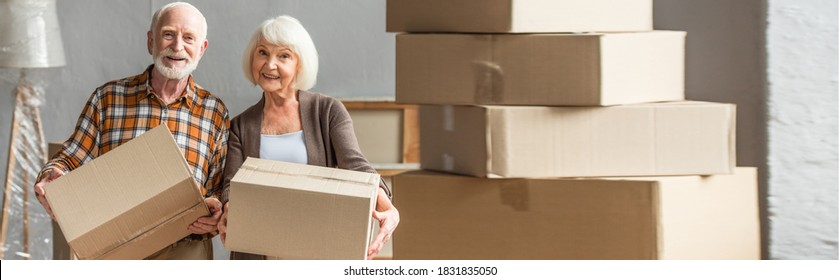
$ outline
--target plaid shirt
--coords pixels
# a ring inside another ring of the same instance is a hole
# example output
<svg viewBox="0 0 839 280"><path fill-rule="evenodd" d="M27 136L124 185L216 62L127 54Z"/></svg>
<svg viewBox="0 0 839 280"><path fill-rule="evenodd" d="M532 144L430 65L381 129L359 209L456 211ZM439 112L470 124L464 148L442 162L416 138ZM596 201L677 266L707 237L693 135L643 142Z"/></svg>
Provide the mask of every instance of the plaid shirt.
<svg viewBox="0 0 839 280"><path fill-rule="evenodd" d="M43 172L53 165L66 173L127 142L137 136L163 123L167 125L189 165L196 181L203 186L203 193L207 196L212 194L220 198L222 177L226 155L229 124L228 110L221 100L196 84L190 75L185 93L173 103L167 106L158 98L150 84L152 65L139 75L109 82L96 89L85 106L78 120L76 128L69 139L64 143L62 150L53 156L42 170Z"/></svg>

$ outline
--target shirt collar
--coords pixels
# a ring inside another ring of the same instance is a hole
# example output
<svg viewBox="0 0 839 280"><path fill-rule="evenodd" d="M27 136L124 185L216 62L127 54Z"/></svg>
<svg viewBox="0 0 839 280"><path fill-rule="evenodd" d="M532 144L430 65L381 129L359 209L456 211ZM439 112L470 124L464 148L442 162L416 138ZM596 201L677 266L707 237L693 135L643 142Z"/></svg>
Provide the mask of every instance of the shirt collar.
<svg viewBox="0 0 839 280"><path fill-rule="evenodd" d="M184 102L187 108L191 108L197 97L196 93L196 85L191 74L188 77L188 81L187 86L184 92L175 102ZM140 79L146 90L139 92L145 92L145 94L141 94L138 99L142 100L148 98L156 94L155 93L154 90L150 83L151 79L152 72L154 68L154 64L152 64L140 75Z"/></svg>

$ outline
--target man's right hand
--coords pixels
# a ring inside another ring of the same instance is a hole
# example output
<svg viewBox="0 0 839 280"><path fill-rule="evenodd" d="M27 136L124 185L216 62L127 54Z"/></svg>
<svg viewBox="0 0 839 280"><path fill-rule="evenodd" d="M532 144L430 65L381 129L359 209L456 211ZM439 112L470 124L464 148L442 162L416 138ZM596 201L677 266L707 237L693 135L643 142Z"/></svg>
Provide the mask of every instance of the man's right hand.
<svg viewBox="0 0 839 280"><path fill-rule="evenodd" d="M48 214L50 215L51 219L55 220L55 217L47 200L45 196L45 186L55 180L64 175L64 172L54 167L49 167L41 176L38 181L34 186L35 191L37 199L42 205Z"/></svg>

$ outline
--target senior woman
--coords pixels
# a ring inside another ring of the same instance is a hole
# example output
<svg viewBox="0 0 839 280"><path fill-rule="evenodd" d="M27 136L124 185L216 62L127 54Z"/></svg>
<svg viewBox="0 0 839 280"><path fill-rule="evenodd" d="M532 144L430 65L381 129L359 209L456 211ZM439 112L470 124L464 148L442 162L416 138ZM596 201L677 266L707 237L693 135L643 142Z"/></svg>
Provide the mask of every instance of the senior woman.
<svg viewBox="0 0 839 280"><path fill-rule="evenodd" d="M247 157L253 157L352 170L372 173L376 172L362 154L355 137L350 116L341 102L330 96L308 91L315 83L318 70L318 56L312 39L298 20L288 16L280 16L263 22L253 35L243 56L243 68L246 78L255 85L259 85L263 91L262 99L233 119L231 123L224 179L224 214L218 226L224 241L229 206L228 198L230 181ZM390 200L391 192L382 180L378 193L376 209L371 215L380 225L379 233L368 248L368 259L372 259L389 239L399 222L399 213ZM265 259L265 256L231 251L231 259Z"/></svg>

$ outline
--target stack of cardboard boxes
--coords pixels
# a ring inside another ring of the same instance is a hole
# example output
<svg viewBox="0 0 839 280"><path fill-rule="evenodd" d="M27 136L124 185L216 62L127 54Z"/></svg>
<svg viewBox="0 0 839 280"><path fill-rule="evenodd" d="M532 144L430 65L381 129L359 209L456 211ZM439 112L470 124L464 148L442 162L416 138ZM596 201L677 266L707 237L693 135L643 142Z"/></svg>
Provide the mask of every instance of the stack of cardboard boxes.
<svg viewBox="0 0 839 280"><path fill-rule="evenodd" d="M421 104L421 171L399 174L394 178L395 202L403 217L394 238L394 259L756 259L760 257L756 169L735 167L735 105L684 100L684 31L652 31L652 0L458 0L388 0L387 5L387 32L403 32L396 36L396 102Z"/></svg>

